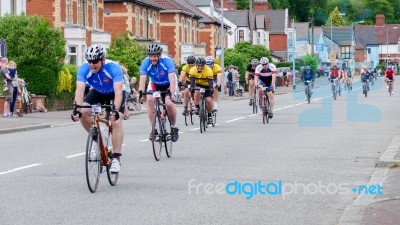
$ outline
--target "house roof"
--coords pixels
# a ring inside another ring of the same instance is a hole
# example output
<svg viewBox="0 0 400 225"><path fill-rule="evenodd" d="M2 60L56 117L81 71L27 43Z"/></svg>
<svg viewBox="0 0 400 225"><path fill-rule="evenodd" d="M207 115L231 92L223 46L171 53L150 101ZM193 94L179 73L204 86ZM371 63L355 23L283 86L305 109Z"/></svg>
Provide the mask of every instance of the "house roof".
<svg viewBox="0 0 400 225"><path fill-rule="evenodd" d="M365 46L370 45L386 45L386 43L391 44L397 44L399 39L400 33L400 24L385 24L384 26L366 25L359 25L355 26L355 36L357 41L365 47Z"/></svg>
<svg viewBox="0 0 400 225"><path fill-rule="evenodd" d="M120 3L127 2L131 2L146 6L157 9L162 10L160 9L164 9L163 7L158 4L153 2L154 1L138 0L104 0L104 2L122 2Z"/></svg>
<svg viewBox="0 0 400 225"><path fill-rule="evenodd" d="M247 10L232 10L228 11L224 11L224 17L226 18L237 26L240 27L248 27L248 21L249 11Z"/></svg>
<svg viewBox="0 0 400 225"><path fill-rule="evenodd" d="M174 12L179 11L183 13L183 14L187 14L193 16L197 18L201 18L202 17L198 10L194 10L189 6L190 4L183 0L154 0L152 1L162 6L165 9L161 12Z"/></svg>
<svg viewBox="0 0 400 225"><path fill-rule="evenodd" d="M351 26L339 26L327 27L323 26L322 29L324 36L325 36L330 39L334 42L339 45L352 45L353 32ZM332 32L332 37L331 35Z"/></svg>
<svg viewBox="0 0 400 225"><path fill-rule="evenodd" d="M194 0L196 1L192 1L194 5L198 7L203 6L210 6L211 4L211 0Z"/></svg>
<svg viewBox="0 0 400 225"><path fill-rule="evenodd" d="M274 34L281 33L285 33L286 25L286 9L282 10L269 10L259 11L255 11L255 15L257 16L259 15L263 15L267 16L270 20L270 33L276 33Z"/></svg>

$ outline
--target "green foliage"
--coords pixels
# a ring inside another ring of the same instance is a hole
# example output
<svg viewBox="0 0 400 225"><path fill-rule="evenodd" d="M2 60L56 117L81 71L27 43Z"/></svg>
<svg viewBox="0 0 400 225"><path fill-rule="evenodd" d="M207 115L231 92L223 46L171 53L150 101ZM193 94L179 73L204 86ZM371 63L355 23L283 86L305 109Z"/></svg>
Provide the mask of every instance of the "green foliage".
<svg viewBox="0 0 400 225"><path fill-rule="evenodd" d="M177 74L178 76L179 77L181 73L183 66L187 65L186 64L186 63L179 65Z"/></svg>
<svg viewBox="0 0 400 225"><path fill-rule="evenodd" d="M240 77L240 82L243 82L245 78L244 77L248 60L245 55L236 51L229 51L224 54L224 61L225 67L228 67L229 65L233 65L238 67L238 71L241 76Z"/></svg>
<svg viewBox="0 0 400 225"><path fill-rule="evenodd" d="M249 0L236 0L237 8L239 10L249 9Z"/></svg>
<svg viewBox="0 0 400 225"><path fill-rule="evenodd" d="M317 71L318 60L315 56L308 54L302 57L304 59L306 66L310 66L314 71Z"/></svg>
<svg viewBox="0 0 400 225"><path fill-rule="evenodd" d="M118 34L113 37L112 42L110 47L107 51L107 58L115 61L119 61L121 65L125 66L128 70L128 75L131 77L135 76L135 77L139 78L139 71L141 62L146 56L145 51L146 47L139 45L136 41L131 39L131 32L124 32Z"/></svg>
<svg viewBox="0 0 400 225"><path fill-rule="evenodd" d="M367 1L366 2L366 7L370 8L372 11L372 15L364 20L376 22L375 21L375 15L378 14L384 14L386 23L393 23L398 22L398 18L395 19L395 11L393 7L388 1L389 0L369 0Z"/></svg>
<svg viewBox="0 0 400 225"><path fill-rule="evenodd" d="M296 57L295 62L299 64L300 67L302 67L306 65L306 61L302 58L297 58Z"/></svg>
<svg viewBox="0 0 400 225"><path fill-rule="evenodd" d="M41 66L22 66L18 67L18 76L22 78L29 84L28 88L31 93L39 95L45 95L50 98L54 98L56 93L58 81L58 77L56 72L48 68Z"/></svg>
<svg viewBox="0 0 400 225"><path fill-rule="evenodd" d="M284 67L289 67L289 64L292 64L292 62L279 62L275 63L275 64L277 68Z"/></svg>
<svg viewBox="0 0 400 225"><path fill-rule="evenodd" d="M296 61L295 64L295 70L300 71L301 69L301 67L298 61ZM290 70L292 71L293 69L293 63L289 63Z"/></svg>
<svg viewBox="0 0 400 225"><path fill-rule="evenodd" d="M7 15L3 17L0 17L0 37L6 40L7 44L7 54L9 59L15 61L18 66L42 66L56 72L56 74L62 69L62 60L66 57L65 46L65 41L60 30L52 27L49 20L42 17L36 16L28 17L23 14L20 15Z"/></svg>
<svg viewBox="0 0 400 225"><path fill-rule="evenodd" d="M46 95L49 99L53 98L56 94L58 79L58 75L63 66L62 62L66 55L65 48L65 41L60 30L52 27L49 20L42 17L36 16L27 17L23 14L19 15L7 15L0 18L0 38L6 40L7 44L7 57L17 63L18 73L20 77L25 79L29 84L28 88L32 94Z"/></svg>
<svg viewBox="0 0 400 225"><path fill-rule="evenodd" d="M242 54L244 54L247 59L246 63L247 62L249 62L254 58L259 59L262 57L268 57L270 60L271 62L271 55L270 51L266 49L263 45L253 45L248 42L239 42L234 46L234 50Z"/></svg>

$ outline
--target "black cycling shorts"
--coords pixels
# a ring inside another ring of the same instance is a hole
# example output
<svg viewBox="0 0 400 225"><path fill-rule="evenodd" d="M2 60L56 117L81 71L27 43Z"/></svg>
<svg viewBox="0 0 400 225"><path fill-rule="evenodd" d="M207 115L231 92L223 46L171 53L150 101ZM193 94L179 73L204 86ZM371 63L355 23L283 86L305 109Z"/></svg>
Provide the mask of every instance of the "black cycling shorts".
<svg viewBox="0 0 400 225"><path fill-rule="evenodd" d="M110 104L110 101L113 101L115 96L114 93L108 94L103 94L98 92L93 89L88 92L88 93L84 98L84 102L85 102L91 105L98 104ZM126 98L125 97L125 91L123 91L122 96L123 96L121 105L118 111L122 113L124 113L125 107Z"/></svg>

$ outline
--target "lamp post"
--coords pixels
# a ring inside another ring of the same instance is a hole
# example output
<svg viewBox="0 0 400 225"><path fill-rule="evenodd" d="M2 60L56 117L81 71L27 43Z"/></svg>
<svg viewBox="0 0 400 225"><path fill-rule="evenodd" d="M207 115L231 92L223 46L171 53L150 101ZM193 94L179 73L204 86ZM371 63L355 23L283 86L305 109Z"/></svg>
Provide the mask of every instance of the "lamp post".
<svg viewBox="0 0 400 225"><path fill-rule="evenodd" d="M224 77L225 73L224 62L224 41L225 37L224 30L224 18L223 14L224 10L223 5L223 0L221 0L221 33L220 37L221 41L221 63L222 73L221 90L221 99L224 98Z"/></svg>
<svg viewBox="0 0 400 225"><path fill-rule="evenodd" d="M386 30L386 67L389 63L389 59L388 55L389 57L388 46L388 30L390 29L389 26ZM398 27L392 27L392 29L398 29Z"/></svg>

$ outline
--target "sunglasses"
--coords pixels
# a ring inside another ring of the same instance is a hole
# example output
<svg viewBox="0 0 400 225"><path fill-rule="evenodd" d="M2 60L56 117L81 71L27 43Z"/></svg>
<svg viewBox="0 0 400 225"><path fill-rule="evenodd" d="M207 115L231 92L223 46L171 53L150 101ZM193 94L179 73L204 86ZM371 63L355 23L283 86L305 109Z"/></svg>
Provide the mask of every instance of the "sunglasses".
<svg viewBox="0 0 400 225"><path fill-rule="evenodd" d="M88 60L88 64L98 64L100 61L101 60Z"/></svg>
<svg viewBox="0 0 400 225"><path fill-rule="evenodd" d="M267 66L269 64L262 64L262 66Z"/></svg>
<svg viewBox="0 0 400 225"><path fill-rule="evenodd" d="M204 65L195 65L198 67L204 67Z"/></svg>

